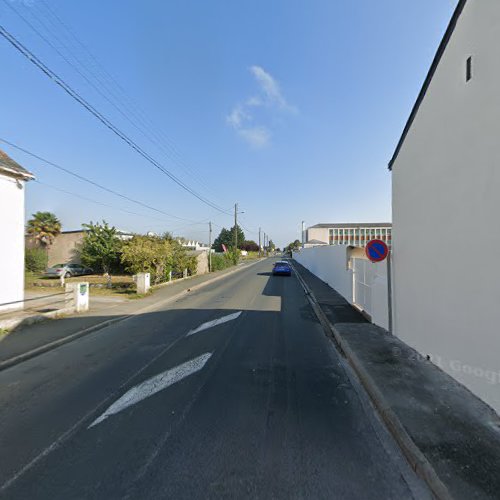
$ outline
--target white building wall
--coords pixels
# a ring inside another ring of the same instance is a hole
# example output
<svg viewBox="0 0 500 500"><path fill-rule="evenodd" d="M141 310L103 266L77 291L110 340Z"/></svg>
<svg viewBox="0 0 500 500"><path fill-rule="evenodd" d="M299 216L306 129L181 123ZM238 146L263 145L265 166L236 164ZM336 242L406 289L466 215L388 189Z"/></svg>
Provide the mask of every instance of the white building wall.
<svg viewBox="0 0 500 500"><path fill-rule="evenodd" d="M0 175L0 226L2 230L2 241L0 245L0 304L16 301L24 299L24 197L25 183L6 176ZM16 308L16 306L7 306L3 307L0 305L0 310ZM22 307L21 303L17 307Z"/></svg>
<svg viewBox="0 0 500 500"><path fill-rule="evenodd" d="M431 359L500 412L500 260L497 255L500 248L500 59L498 53L500 34L500 2L496 0L468 1L413 124L393 167L393 202L394 326L396 334L423 354L430 354ZM473 79L466 84L465 78L466 58L473 56ZM483 255L495 255L496 258L485 260Z"/></svg>
<svg viewBox="0 0 500 500"><path fill-rule="evenodd" d="M326 242L324 243L329 243L329 229L327 228L319 228L311 227L307 229L307 239L308 241L312 240L316 240Z"/></svg>
<svg viewBox="0 0 500 500"><path fill-rule="evenodd" d="M352 265L348 265L349 261L353 256L359 258L361 249L354 249L343 246L317 246L319 247L306 248L298 252L293 252L293 258L343 296L349 303L353 304L353 274ZM362 263L369 267L369 280L371 299L370 311L365 311L371 316L372 322L386 329L388 328L387 283L387 262L373 263L367 260Z"/></svg>
<svg viewBox="0 0 500 500"><path fill-rule="evenodd" d="M336 246L317 246L319 247L308 248L304 249L297 253L293 253L294 258L311 272L332 287L346 299L352 302L352 272L347 269L346 247Z"/></svg>

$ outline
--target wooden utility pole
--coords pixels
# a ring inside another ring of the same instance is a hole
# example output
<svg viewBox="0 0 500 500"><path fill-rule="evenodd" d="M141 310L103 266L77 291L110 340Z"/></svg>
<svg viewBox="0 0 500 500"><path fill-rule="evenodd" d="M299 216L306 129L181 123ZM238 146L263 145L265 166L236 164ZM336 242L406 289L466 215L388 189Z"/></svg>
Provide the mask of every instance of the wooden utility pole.
<svg viewBox="0 0 500 500"><path fill-rule="evenodd" d="M237 250L238 243L237 236L237 213L238 205L239 204L235 203L234 220L234 225L235 223L234 230L234 242L235 250Z"/></svg>
<svg viewBox="0 0 500 500"><path fill-rule="evenodd" d="M208 258L209 272L213 271L212 270L211 260L211 256L212 252L211 253L212 247L212 224L213 223L209 222L209 253Z"/></svg>

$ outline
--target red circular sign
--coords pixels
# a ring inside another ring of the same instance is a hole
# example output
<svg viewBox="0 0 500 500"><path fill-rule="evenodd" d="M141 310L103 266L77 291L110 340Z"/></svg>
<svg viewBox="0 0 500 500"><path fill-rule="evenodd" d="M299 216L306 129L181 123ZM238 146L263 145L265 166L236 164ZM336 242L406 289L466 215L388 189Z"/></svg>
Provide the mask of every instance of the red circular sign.
<svg viewBox="0 0 500 500"><path fill-rule="evenodd" d="M373 262L379 262L384 260L387 256L389 252L388 247L384 241L377 239L368 242L365 249L366 256Z"/></svg>

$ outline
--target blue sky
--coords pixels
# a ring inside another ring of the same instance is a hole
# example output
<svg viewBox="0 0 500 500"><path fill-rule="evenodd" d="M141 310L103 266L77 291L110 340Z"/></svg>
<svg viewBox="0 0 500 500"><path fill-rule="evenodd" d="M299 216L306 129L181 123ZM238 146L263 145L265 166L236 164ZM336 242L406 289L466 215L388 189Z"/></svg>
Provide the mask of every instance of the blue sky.
<svg viewBox="0 0 500 500"><path fill-rule="evenodd" d="M59 0L0 0L0 24L4 27L162 165L203 197L229 212L238 201L247 238L256 240L259 225L280 246L300 237L300 222L386 221L391 219L389 161L454 8L457 0L311 0L199 1L147 0L88 0L82 3ZM1 37L0 40L2 114L0 136L60 165L165 212L187 220L174 219L120 199L62 173L10 147L0 144L14 159L35 173L41 184L30 182L26 193L27 216L38 210L55 211L66 229L76 229L85 222L104 219L122 229L139 232L167 230L207 242L209 219L215 223L214 232L232 225L232 217L203 204L138 155L45 76ZM109 206L103 206L53 189L55 187ZM39 35L19 15L36 27Z"/></svg>

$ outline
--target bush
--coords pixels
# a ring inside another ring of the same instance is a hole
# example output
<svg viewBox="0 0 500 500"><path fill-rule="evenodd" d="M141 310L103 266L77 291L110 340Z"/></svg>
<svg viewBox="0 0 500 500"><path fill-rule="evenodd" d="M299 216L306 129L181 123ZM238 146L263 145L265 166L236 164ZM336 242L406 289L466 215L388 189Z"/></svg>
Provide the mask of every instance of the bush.
<svg viewBox="0 0 500 500"><path fill-rule="evenodd" d="M25 251L25 270L31 272L37 273L45 271L47 267L48 261L48 254L44 249L40 248L27 248Z"/></svg>
<svg viewBox="0 0 500 500"><path fill-rule="evenodd" d="M211 257L211 271L217 271L225 269L234 265L232 258L226 253L223 254L219 253L213 253Z"/></svg>

